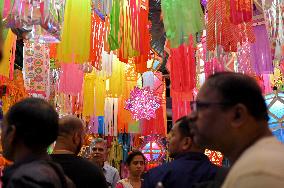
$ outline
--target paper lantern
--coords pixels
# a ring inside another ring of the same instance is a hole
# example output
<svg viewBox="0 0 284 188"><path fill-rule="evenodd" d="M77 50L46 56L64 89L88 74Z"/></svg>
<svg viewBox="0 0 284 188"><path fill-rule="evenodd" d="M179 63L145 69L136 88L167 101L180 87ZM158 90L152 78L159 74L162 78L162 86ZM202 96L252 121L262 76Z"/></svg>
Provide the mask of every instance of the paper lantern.
<svg viewBox="0 0 284 188"><path fill-rule="evenodd" d="M166 153L166 149L164 143L163 145L162 139L158 136L148 136L150 137L146 137L142 146L140 149L146 158L147 162L147 169L150 169L155 167L159 165L164 161Z"/></svg>
<svg viewBox="0 0 284 188"><path fill-rule="evenodd" d="M265 98L268 109L269 119L268 123L270 128L272 132L280 141L284 143L284 133L283 128L284 128L283 124L284 120L284 93L276 91L273 91L275 92L266 95Z"/></svg>
<svg viewBox="0 0 284 188"><path fill-rule="evenodd" d="M125 109L131 111L132 115L132 118L136 120L144 119L148 119L155 118L156 116L156 111L160 106L160 100L149 87L146 87L141 89L135 86L134 90L132 90L130 94L130 98L126 101L126 104Z"/></svg>
<svg viewBox="0 0 284 188"><path fill-rule="evenodd" d="M221 166L222 166L223 156L220 152L214 151L212 151L207 149L206 148L205 153L208 157L210 161L216 165Z"/></svg>

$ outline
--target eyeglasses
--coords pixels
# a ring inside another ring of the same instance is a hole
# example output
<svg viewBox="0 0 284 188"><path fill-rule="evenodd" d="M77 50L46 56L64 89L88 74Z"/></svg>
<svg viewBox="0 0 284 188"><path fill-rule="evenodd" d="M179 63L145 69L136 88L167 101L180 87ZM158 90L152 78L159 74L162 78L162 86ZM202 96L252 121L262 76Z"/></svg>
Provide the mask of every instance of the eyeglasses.
<svg viewBox="0 0 284 188"><path fill-rule="evenodd" d="M197 111L201 109L209 108L209 107L214 105L217 106L215 105L220 106L225 106L232 105L232 103L224 102L207 102L195 101L191 101L190 103L191 111Z"/></svg>

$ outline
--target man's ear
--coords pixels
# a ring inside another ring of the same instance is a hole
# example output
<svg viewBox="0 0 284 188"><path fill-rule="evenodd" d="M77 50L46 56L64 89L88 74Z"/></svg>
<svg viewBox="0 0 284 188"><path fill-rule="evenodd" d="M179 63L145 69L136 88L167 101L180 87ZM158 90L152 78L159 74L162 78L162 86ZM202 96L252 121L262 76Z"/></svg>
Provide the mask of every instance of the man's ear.
<svg viewBox="0 0 284 188"><path fill-rule="evenodd" d="M183 150L187 150L191 148L193 143L192 139L190 137L187 137L183 138L183 144L182 148Z"/></svg>
<svg viewBox="0 0 284 188"><path fill-rule="evenodd" d="M244 123L246 121L247 121L249 114L248 110L246 106L242 104L238 104L234 106L231 112L231 125L233 128L237 128L241 127Z"/></svg>
<svg viewBox="0 0 284 188"><path fill-rule="evenodd" d="M13 125L12 125L8 127L6 133L5 138L9 143L10 144L14 143L16 140L16 127Z"/></svg>
<svg viewBox="0 0 284 188"><path fill-rule="evenodd" d="M77 132L73 134L72 139L73 143L77 145L80 140L81 139L79 134Z"/></svg>

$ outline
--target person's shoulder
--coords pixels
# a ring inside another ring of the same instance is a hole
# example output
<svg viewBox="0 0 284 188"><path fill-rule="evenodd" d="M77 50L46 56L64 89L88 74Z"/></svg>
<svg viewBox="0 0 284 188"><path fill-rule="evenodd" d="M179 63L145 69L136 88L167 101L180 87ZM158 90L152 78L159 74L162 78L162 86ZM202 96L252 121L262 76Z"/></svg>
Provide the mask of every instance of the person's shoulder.
<svg viewBox="0 0 284 188"><path fill-rule="evenodd" d="M101 172L103 171L97 166L91 162L86 159L83 158L78 156L76 159L76 160L79 166L80 164L82 168L83 166L83 168L98 172L98 171Z"/></svg>
<svg viewBox="0 0 284 188"><path fill-rule="evenodd" d="M168 163L164 163L161 165L151 169L146 173L148 176L157 175L162 173L166 173L169 169L170 171L171 163L172 162L166 162Z"/></svg>
<svg viewBox="0 0 284 188"><path fill-rule="evenodd" d="M56 184L61 184L60 178L59 178L57 173L56 172L51 166L46 163L42 161L35 161L33 162L21 165L13 174L11 178L12 180L14 179L18 179L18 180L23 178L27 180L31 180L36 182L40 182L44 183L44 182Z"/></svg>
<svg viewBox="0 0 284 188"><path fill-rule="evenodd" d="M284 163L283 159L284 151L284 145L271 136L271 137L264 138L257 141L254 145L250 146L247 150L245 150L239 158L234 164L229 172L225 182L236 182L245 177L257 177L256 174L264 174L268 177L280 177L284 180Z"/></svg>
<svg viewBox="0 0 284 188"><path fill-rule="evenodd" d="M114 167L110 165L107 163L105 163L103 168L107 171L118 172L118 170Z"/></svg>
<svg viewBox="0 0 284 188"><path fill-rule="evenodd" d="M249 170L256 169L260 170L261 169L265 170L274 169L279 169L282 165L284 169L284 165L283 157L284 153L284 145L275 138L276 137L271 136L271 137L264 138L258 141L253 145L243 152L239 159L234 163L233 169L236 168L245 168L241 171L245 171L244 172ZM268 167L267 169L265 168Z"/></svg>

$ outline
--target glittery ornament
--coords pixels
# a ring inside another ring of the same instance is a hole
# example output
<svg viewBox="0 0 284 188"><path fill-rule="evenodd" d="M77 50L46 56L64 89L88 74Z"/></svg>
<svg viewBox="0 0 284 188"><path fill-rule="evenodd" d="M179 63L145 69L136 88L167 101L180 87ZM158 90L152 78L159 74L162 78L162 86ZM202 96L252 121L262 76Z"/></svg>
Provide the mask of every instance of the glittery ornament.
<svg viewBox="0 0 284 188"><path fill-rule="evenodd" d="M130 98L126 101L125 109L130 111L132 114L132 118L136 120L144 119L148 119L155 118L156 116L156 111L160 106L160 100L149 87L146 87L141 89L135 86L134 90L132 90L130 94Z"/></svg>

